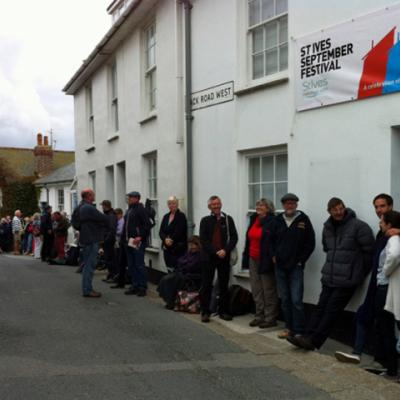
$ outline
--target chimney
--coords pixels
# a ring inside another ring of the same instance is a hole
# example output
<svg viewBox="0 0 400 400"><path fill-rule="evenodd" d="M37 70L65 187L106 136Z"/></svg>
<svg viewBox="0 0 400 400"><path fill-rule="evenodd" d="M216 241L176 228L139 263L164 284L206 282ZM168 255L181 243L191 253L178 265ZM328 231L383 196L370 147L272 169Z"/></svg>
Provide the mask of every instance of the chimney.
<svg viewBox="0 0 400 400"><path fill-rule="evenodd" d="M49 174L53 171L53 150L51 146L49 146L47 135L43 137L41 133L38 133L37 138L37 145L34 149L35 165L35 172L40 178ZM44 143L42 142L44 138Z"/></svg>

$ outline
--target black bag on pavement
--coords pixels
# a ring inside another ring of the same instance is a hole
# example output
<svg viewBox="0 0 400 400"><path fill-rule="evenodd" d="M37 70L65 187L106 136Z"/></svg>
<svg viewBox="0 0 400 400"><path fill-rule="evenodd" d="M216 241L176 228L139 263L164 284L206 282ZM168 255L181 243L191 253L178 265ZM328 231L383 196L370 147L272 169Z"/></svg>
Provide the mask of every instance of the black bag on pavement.
<svg viewBox="0 0 400 400"><path fill-rule="evenodd" d="M79 259L80 247L78 246L72 246L67 250L65 260L65 265L74 266L78 266L79 264Z"/></svg>
<svg viewBox="0 0 400 400"><path fill-rule="evenodd" d="M253 311L254 309L254 301L252 295L250 291L238 285L235 284L230 287L228 292L229 294L229 313L234 316L244 315Z"/></svg>

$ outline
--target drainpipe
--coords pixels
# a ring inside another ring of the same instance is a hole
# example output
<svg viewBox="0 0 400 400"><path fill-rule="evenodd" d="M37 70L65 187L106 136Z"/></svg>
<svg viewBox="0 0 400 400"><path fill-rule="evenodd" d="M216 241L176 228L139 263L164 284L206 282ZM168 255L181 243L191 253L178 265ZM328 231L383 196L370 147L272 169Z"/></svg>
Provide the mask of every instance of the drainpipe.
<svg viewBox="0 0 400 400"><path fill-rule="evenodd" d="M192 81L192 70L191 47L191 14L192 4L190 0L179 0L184 6L185 49L185 114L186 136L186 178L187 200L188 237L192 237L194 231L193 198L193 154L192 123L193 119L191 107Z"/></svg>

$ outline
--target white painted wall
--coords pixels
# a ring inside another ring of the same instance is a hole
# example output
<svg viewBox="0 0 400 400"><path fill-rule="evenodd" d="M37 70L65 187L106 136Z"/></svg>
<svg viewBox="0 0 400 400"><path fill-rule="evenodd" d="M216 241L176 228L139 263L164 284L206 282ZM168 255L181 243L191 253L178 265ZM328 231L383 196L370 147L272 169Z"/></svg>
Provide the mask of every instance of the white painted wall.
<svg viewBox="0 0 400 400"><path fill-rule="evenodd" d="M239 249L243 248L246 225L247 197L247 155L273 148L287 148L288 156L289 189L300 196L300 208L310 216L317 234L317 248L306 269L305 282L305 301L315 302L320 291L320 271L324 258L320 244L322 225L327 218L326 203L331 196L339 196L377 231L377 221L371 202L376 193L385 192L399 194L398 159L400 148L399 132L392 126L400 126L398 108L400 94L396 94L296 113L294 101L294 47L289 39L289 69L279 75L281 82L250 92L237 94L234 101L195 111L193 124L194 136L194 209L197 228L201 217L208 213L206 201L211 194L221 195L225 210L235 218L240 234ZM142 154L157 151L158 157L159 216L167 210L163 200L173 193L185 200L184 148L175 142L180 136L184 119L182 109L181 53L177 22L176 2L160 1L154 12L157 28L157 118L140 126L139 121L143 118L141 102L140 27L132 32L115 53L118 66L120 118L119 139L108 143L110 112L107 91L107 71L105 65L92 76L96 137L95 150L87 153L85 98L82 89L75 97L76 165L80 189L88 184L88 172L95 170L97 178L97 197L100 201L105 195L105 167L116 163L126 161L126 191L139 189L146 196L145 174ZM233 80L236 91L254 85L248 78L246 38L246 0L194 0L192 13L193 92ZM398 2L394 0L354 0L328 3L315 0L289 0L289 37L298 37ZM153 257L153 265L163 268L162 258ZM360 300L357 295L350 309ZM122 198L117 192L114 198Z"/></svg>
<svg viewBox="0 0 400 400"><path fill-rule="evenodd" d="M48 204L52 206L52 211L62 211L59 206L58 201L58 190L64 190L64 209L69 217L72 215L71 194L70 186L72 182L68 184L61 184L48 185ZM39 201L39 207L41 202L47 202L47 192L45 188L41 186L40 190Z"/></svg>

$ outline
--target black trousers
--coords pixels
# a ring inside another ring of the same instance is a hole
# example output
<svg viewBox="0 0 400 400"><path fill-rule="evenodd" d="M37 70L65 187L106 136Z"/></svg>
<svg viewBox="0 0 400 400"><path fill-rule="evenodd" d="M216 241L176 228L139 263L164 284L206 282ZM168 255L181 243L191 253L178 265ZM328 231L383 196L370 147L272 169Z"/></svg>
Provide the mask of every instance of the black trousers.
<svg viewBox="0 0 400 400"><path fill-rule="evenodd" d="M229 313L229 305L228 288L230 276L230 271L231 267L228 259L220 259L217 257L213 257L204 265L202 273L202 285L200 291L200 295L201 309L203 314L210 314L210 303L215 270L217 270L218 278L219 299L218 304L218 310L219 314L225 313Z"/></svg>
<svg viewBox="0 0 400 400"><path fill-rule="evenodd" d="M120 245L118 249L117 250L117 265L118 277L118 281L117 283L122 286L126 284L127 259L125 250L124 246L121 242Z"/></svg>
<svg viewBox="0 0 400 400"><path fill-rule="evenodd" d="M168 270L171 271L175 270L177 266L177 261L180 256L181 258L181 254L177 254L170 252L172 251L164 250L163 254L164 256L164 260Z"/></svg>
<svg viewBox="0 0 400 400"><path fill-rule="evenodd" d="M352 297L355 291L356 287L348 288L344 288L330 287L323 285L319 300L315 310L312 315L307 328L307 336L309 337L316 348L320 348L329 336L336 321Z"/></svg>
<svg viewBox="0 0 400 400"><path fill-rule="evenodd" d="M384 309L388 289L388 285L378 286L375 299L375 359L382 363L382 364L387 370L388 375L395 376L397 375L398 367L398 355L396 350L395 323L394 315Z"/></svg>
<svg viewBox="0 0 400 400"><path fill-rule="evenodd" d="M109 241L105 241L103 245L104 255L105 265L108 271L108 278L113 278L117 273L117 266L115 250L114 245L115 245L115 241L111 240Z"/></svg>
<svg viewBox="0 0 400 400"><path fill-rule="evenodd" d="M53 245L54 247L54 235L44 234L43 237L43 242L41 252L41 260L43 261L47 261L52 258L52 254L54 250Z"/></svg>

